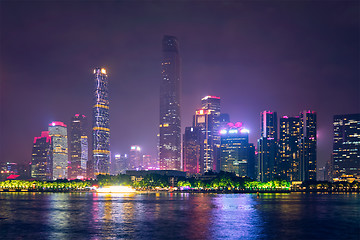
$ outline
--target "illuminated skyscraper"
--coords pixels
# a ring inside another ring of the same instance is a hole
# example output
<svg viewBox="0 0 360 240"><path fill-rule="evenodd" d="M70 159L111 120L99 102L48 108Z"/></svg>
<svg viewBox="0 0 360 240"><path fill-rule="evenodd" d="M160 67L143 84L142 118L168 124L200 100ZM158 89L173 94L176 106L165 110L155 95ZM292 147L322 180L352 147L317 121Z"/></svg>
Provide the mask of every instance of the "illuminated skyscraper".
<svg viewBox="0 0 360 240"><path fill-rule="evenodd" d="M351 175L355 178L360 179L360 114L348 114L346 115L335 115L333 124L334 128L333 156L333 178L340 178L345 175Z"/></svg>
<svg viewBox="0 0 360 240"><path fill-rule="evenodd" d="M86 177L87 164L88 160L88 139L85 132L85 123L86 119L85 115L75 114L71 121L69 135L69 147L70 155L69 178L72 179L78 178L80 179Z"/></svg>
<svg viewBox="0 0 360 240"><path fill-rule="evenodd" d="M277 166L277 176L284 180L291 181L299 181L300 179L299 171L300 163L299 149L300 131L300 121L299 117L291 117L283 116L280 120L280 127L279 150L279 158Z"/></svg>
<svg viewBox="0 0 360 240"><path fill-rule="evenodd" d="M304 111L300 113L300 138L299 142L300 156L300 181L307 181L312 180L316 181L317 151L317 125L316 112L312 111Z"/></svg>
<svg viewBox="0 0 360 240"><path fill-rule="evenodd" d="M208 110L201 109L195 112L193 126L199 128L201 133L200 142L201 149L200 150L200 173L203 174L214 169L214 156L213 127L213 123L212 118L213 120L212 111Z"/></svg>
<svg viewBox="0 0 360 240"><path fill-rule="evenodd" d="M208 152L208 157L209 157L212 164L211 168L206 170L209 171L215 171L213 172L219 171L219 166L217 163L218 159L217 158L218 154L217 154L220 148L220 133L219 135L220 127L220 120L225 120L219 116L221 116L220 111L221 110L220 105L220 101L221 101L220 97L214 96L205 96L205 97L201 99L202 107L202 109L210 111L209 121L208 122L208 127L207 127L210 132L210 133L207 137L206 141L208 144L208 148L212 150Z"/></svg>
<svg viewBox="0 0 360 240"><path fill-rule="evenodd" d="M258 175L260 181L265 182L273 180L275 176L276 172L275 166L277 154L277 113L269 111L264 111L260 113L261 119L261 136L258 142L258 165L259 177Z"/></svg>
<svg viewBox="0 0 360 240"><path fill-rule="evenodd" d="M248 142L249 138L249 132L247 129L243 128L241 123L237 123L235 124L229 123L228 127L220 130L221 140L220 154L221 160L221 170L227 172L232 172L239 176L248 176L253 177L254 165L254 146Z"/></svg>
<svg viewBox="0 0 360 240"><path fill-rule="evenodd" d="M34 139L34 143L32 151L31 166L31 178L35 179L36 180L52 180L52 149L51 138L48 131L43 131L40 137L35 137Z"/></svg>
<svg viewBox="0 0 360 240"><path fill-rule="evenodd" d="M111 174L116 175L121 174L125 174L128 169L128 155L126 154L116 154L115 153L114 158L112 161L112 169Z"/></svg>
<svg viewBox="0 0 360 240"><path fill-rule="evenodd" d="M177 38L173 36L164 36L162 43L163 60L162 61L162 78L160 92L160 125L159 148L160 168L163 170L181 170L181 128L180 107L181 87L180 64L179 47Z"/></svg>
<svg viewBox="0 0 360 240"><path fill-rule="evenodd" d="M110 174L110 132L109 113L108 80L106 69L102 68L95 68L94 71L94 81L95 85L94 94L93 117L93 157L94 167L93 165L95 175L102 174Z"/></svg>
<svg viewBox="0 0 360 240"><path fill-rule="evenodd" d="M131 170L142 169L143 165L143 160L140 146L134 145L130 147L129 162L129 169Z"/></svg>
<svg viewBox="0 0 360 240"><path fill-rule="evenodd" d="M67 126L63 122L59 122L55 121L55 122L50 123L48 128L49 132L49 136L51 137L52 151L52 176L53 180L60 179L68 179L68 147L67 130Z"/></svg>
<svg viewBox="0 0 360 240"><path fill-rule="evenodd" d="M187 127L186 126L185 131L183 138L183 170L189 174L192 175L201 173L200 172L201 149L202 135L200 127Z"/></svg>

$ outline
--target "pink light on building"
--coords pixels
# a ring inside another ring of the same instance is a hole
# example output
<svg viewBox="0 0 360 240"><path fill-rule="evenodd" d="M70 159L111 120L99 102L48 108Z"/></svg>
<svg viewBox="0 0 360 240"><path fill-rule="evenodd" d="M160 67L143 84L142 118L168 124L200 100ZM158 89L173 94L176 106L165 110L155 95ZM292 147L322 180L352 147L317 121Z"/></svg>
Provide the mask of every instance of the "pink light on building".
<svg viewBox="0 0 360 240"><path fill-rule="evenodd" d="M283 118L288 119L288 116L283 116Z"/></svg>
<svg viewBox="0 0 360 240"><path fill-rule="evenodd" d="M46 142L51 142L51 137L49 135L49 131L43 131L42 130L41 135L40 137L34 137L34 144L35 144L37 140L42 138L46 138Z"/></svg>
<svg viewBox="0 0 360 240"><path fill-rule="evenodd" d="M53 122L48 125L51 126L58 126L67 127L67 125L62 122L56 121Z"/></svg>
<svg viewBox="0 0 360 240"><path fill-rule="evenodd" d="M242 127L242 123L240 122L236 122L235 125L236 128L241 128Z"/></svg>
<svg viewBox="0 0 360 240"><path fill-rule="evenodd" d="M216 99L220 99L220 97L208 95L209 96L205 96L205 97L201 99L204 100L211 98Z"/></svg>
<svg viewBox="0 0 360 240"><path fill-rule="evenodd" d="M7 179L11 180L14 179L18 178L20 175L19 175L12 174L8 176Z"/></svg>

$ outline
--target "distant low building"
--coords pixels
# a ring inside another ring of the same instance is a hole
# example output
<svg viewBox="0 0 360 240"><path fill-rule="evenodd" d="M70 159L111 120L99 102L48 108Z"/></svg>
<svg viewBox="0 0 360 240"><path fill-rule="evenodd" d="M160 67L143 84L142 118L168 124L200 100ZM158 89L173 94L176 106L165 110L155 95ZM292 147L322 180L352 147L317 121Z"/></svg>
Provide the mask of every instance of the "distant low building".
<svg viewBox="0 0 360 240"><path fill-rule="evenodd" d="M140 171L132 170L127 170L125 174L130 176L132 181L141 181L146 176L152 174L156 174L166 176L168 177L168 179L172 186L175 186L176 181L177 183L178 178L185 178L186 176L186 172L175 170L138 170Z"/></svg>

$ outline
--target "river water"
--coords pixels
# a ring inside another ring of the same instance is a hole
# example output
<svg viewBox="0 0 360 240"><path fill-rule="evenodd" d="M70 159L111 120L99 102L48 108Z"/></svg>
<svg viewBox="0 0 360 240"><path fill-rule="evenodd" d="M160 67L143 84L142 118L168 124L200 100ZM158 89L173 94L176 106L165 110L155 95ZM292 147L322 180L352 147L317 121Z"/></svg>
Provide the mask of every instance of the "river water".
<svg viewBox="0 0 360 240"><path fill-rule="evenodd" d="M360 239L360 194L318 194L314 193L260 194L233 194L165 193L117 194L82 193L0 193L0 239L69 239L73 240L84 239L297 239Z"/></svg>

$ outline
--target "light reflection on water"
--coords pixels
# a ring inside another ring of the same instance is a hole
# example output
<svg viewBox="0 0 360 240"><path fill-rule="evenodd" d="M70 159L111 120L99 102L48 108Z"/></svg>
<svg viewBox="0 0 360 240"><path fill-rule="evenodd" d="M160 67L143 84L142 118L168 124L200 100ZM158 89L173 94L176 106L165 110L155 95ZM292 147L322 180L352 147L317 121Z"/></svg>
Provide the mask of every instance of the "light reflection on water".
<svg viewBox="0 0 360 240"><path fill-rule="evenodd" d="M219 194L155 193L138 194L132 193L0 193L0 239L175 239L345 239L358 239L359 228L360 198L358 194L262 194L258 197L254 194Z"/></svg>

